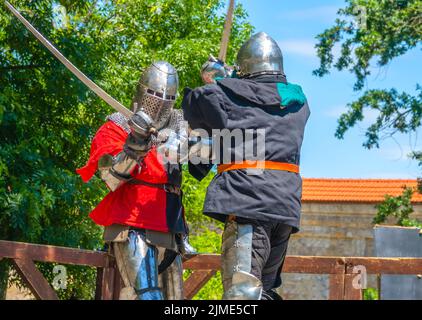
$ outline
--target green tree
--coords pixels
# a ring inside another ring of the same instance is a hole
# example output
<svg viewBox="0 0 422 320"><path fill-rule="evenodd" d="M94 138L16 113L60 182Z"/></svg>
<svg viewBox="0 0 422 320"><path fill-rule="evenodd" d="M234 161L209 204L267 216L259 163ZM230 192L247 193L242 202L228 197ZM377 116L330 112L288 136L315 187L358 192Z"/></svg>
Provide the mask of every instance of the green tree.
<svg viewBox="0 0 422 320"><path fill-rule="evenodd" d="M330 69L334 68L340 71L347 70L356 76L356 82L353 88L357 91L362 91L367 77L371 74L370 67L375 62L380 68L387 65L395 58L404 54L410 50L417 48L422 39L422 0L346 0L348 5L344 9L340 9L338 13L342 18L336 19L335 25L317 36L319 42L316 47L320 61L320 67L314 71L315 75L322 77L329 73ZM364 118L364 110L369 108L378 112L376 120L366 129L364 147L370 149L374 147L379 148L381 137L391 137L398 133L415 133L422 125L422 87L416 83L416 95L405 92L399 92L394 88L388 90L382 89L373 89L365 91L361 97L348 105L348 111L340 116L335 136L342 140L346 132ZM377 207L378 211L377 215L374 219L374 223L384 222L390 214L396 217L398 225L420 225L418 221L413 220L408 217L413 211L411 200L412 195L416 190L406 188L401 196L395 197L387 196L384 202ZM422 150L415 150L409 156L417 161L422 170ZM341 45L341 54L335 62L334 51L335 45ZM422 184L419 180L419 192L422 192Z"/></svg>
<svg viewBox="0 0 422 320"><path fill-rule="evenodd" d="M313 72L317 76L325 76L333 68L340 71L347 70L356 76L355 91L362 91L365 81L371 73L370 68L374 63L381 67L388 65L392 60L417 47L421 43L422 35L422 2L418 0L346 0L348 6L339 10L335 25L317 36L319 42L316 47L320 61L320 67ZM335 136L342 140L347 130L364 119L364 109L372 109L377 111L378 115L375 121L366 130L366 139L363 144L365 148L379 147L379 143L382 136L392 136L397 133L410 133L415 132L421 127L422 109L422 87L416 83L416 94L400 92L393 88L388 90L380 89L366 90L361 97L348 105L348 111L340 116ZM334 51L336 44L341 46L340 56L335 60ZM421 161L420 150L415 150L413 158Z"/></svg>
<svg viewBox="0 0 422 320"><path fill-rule="evenodd" d="M112 110L83 85L44 48L4 6L0 6L0 115L0 239L59 245L92 249L101 247L101 229L90 221L87 215L107 192L98 177L85 185L75 173L75 169L83 165L88 157L90 142L95 132ZM105 1L83 0L62 0L16 1L12 2L37 29L45 35L64 55L113 96L129 107L129 105L142 69L155 60L166 59L179 70L181 94L184 86L197 86L201 84L199 73L201 64L207 59L209 53L217 53L225 17L218 14L226 1L220 0L128 0ZM89 268L68 268L69 278L68 289L58 292L62 298L92 298L96 272ZM236 9L228 62L232 62L236 51L242 42L250 35L252 28L246 21L246 14L240 4ZM4 295L9 269L4 260L0 266L0 298ZM48 279L52 278L52 265L41 265L41 270ZM187 201L187 212L199 212L196 204L191 211Z"/></svg>
<svg viewBox="0 0 422 320"><path fill-rule="evenodd" d="M414 211L411 201L412 196L415 191L413 188L404 188L402 195L400 195L395 197L387 195L385 197L385 201L380 204L376 206L377 210L377 214L373 220L374 225L375 224L385 223L390 216L396 218L396 225L402 226L413 227L417 227L422 228L422 223L416 219L412 219L410 216Z"/></svg>

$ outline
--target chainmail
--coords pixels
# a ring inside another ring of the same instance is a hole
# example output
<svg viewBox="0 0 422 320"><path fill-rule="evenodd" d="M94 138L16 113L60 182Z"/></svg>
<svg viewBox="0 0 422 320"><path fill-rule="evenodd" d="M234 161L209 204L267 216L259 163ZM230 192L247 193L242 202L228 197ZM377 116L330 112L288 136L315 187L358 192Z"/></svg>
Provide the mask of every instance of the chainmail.
<svg viewBox="0 0 422 320"><path fill-rule="evenodd" d="M120 127L125 131L128 133L130 133L130 128L128 124L128 118L122 114L118 112L117 112L107 116L106 120L109 120L113 122Z"/></svg>
<svg viewBox="0 0 422 320"><path fill-rule="evenodd" d="M183 112L182 110L178 109L173 109L171 113L167 125L166 123L166 128L172 129L178 133L183 133L181 132L187 129L187 125L184 119Z"/></svg>

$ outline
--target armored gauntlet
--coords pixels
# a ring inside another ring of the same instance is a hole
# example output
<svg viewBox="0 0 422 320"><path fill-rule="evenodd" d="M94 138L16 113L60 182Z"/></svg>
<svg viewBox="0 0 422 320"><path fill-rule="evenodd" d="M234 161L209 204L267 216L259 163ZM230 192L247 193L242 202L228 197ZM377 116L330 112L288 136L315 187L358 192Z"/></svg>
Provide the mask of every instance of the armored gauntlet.
<svg viewBox="0 0 422 320"><path fill-rule="evenodd" d="M232 73L233 70L222 61L217 59L211 55L210 56L208 60L208 61L203 64L201 70L201 77L204 83L207 84L215 83L217 78L224 78L231 77Z"/></svg>
<svg viewBox="0 0 422 320"><path fill-rule="evenodd" d="M110 190L114 191L127 181L132 178L131 174L135 168L137 164L139 164L151 148L151 135L156 134L157 131L153 125L153 121L147 114L142 111L138 111L129 121L131 132L128 136L122 151L114 157L110 155L106 155L101 158L98 165L101 175L102 180L106 183Z"/></svg>

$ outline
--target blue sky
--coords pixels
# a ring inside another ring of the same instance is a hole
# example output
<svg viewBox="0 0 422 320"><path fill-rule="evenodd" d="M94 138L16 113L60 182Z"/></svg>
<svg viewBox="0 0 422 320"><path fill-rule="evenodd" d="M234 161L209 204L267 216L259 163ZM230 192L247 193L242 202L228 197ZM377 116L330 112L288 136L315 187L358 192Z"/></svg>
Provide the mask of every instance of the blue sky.
<svg viewBox="0 0 422 320"><path fill-rule="evenodd" d="M417 135L399 135L392 139L383 140L379 149L367 150L362 147L365 129L376 114L369 112L367 120L347 132L344 140L339 140L334 137L338 117L346 108L347 103L357 99L362 93L353 91L354 77L347 72L333 72L323 78L318 78L312 75L312 71L318 67L318 60L314 47L316 35L332 25L336 17L337 10L345 5L344 0L326 0L322 1L308 0L293 1L281 0L237 0L242 3L249 14L249 20L256 27L255 31L265 31L279 43L284 55L285 70L289 81L301 85L307 97L312 113L307 126L302 152L301 172L304 177L363 178L416 178L420 171L415 163L406 156L411 150L422 149L422 130L419 130L419 141ZM384 68L373 67L373 75L368 79L366 88L371 89L394 88L415 93L416 83L420 82L422 54L420 48L412 51L398 58Z"/></svg>

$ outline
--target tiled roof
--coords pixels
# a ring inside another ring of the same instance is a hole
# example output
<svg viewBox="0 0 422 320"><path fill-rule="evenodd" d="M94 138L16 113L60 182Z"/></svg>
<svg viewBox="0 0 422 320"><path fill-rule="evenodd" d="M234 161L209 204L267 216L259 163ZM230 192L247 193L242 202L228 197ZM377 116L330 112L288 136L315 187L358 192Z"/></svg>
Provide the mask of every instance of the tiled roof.
<svg viewBox="0 0 422 320"><path fill-rule="evenodd" d="M417 180L385 179L327 179L303 178L303 191L302 198L303 202L350 202L377 203L383 201L386 194L393 196L397 196L403 193L403 186L417 188ZM412 203L422 203L422 194L415 192L412 199Z"/></svg>

